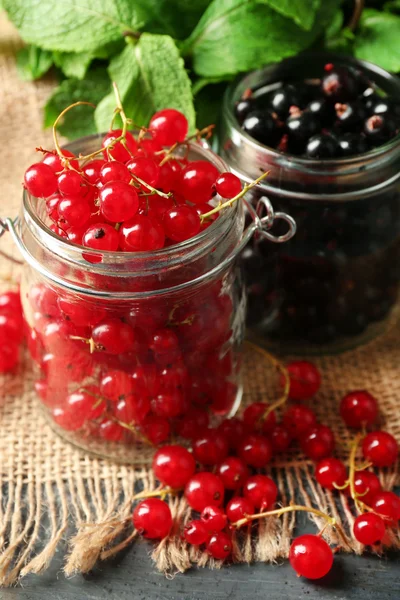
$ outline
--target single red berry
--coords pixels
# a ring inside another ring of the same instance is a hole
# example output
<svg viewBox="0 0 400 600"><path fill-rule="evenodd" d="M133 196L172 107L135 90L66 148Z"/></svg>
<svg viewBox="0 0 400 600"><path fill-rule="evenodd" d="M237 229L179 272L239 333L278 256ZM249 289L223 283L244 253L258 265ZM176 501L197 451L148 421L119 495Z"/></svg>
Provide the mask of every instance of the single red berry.
<svg viewBox="0 0 400 600"><path fill-rule="evenodd" d="M355 520L353 528L354 537L361 543L365 545L373 545L382 541L386 530L385 524L382 518L373 513L366 513L358 516Z"/></svg>
<svg viewBox="0 0 400 600"><path fill-rule="evenodd" d="M142 364L144 365L139 365L133 370L131 375L134 383L134 388L137 393L144 394L153 397L158 394L160 387L159 383L159 379L156 367L154 364Z"/></svg>
<svg viewBox="0 0 400 600"><path fill-rule="evenodd" d="M136 177L153 187L157 187L160 171L160 169L156 162L150 158L142 157L135 157L128 162L126 166L130 174ZM146 192L149 189L144 186Z"/></svg>
<svg viewBox="0 0 400 600"><path fill-rule="evenodd" d="M132 178L130 173L126 165L121 162L115 161L110 162L104 162L100 170L99 174L99 178L102 184L106 184L115 181L120 181L129 184Z"/></svg>
<svg viewBox="0 0 400 600"><path fill-rule="evenodd" d="M91 216L91 209L88 202L78 196L68 196L61 199L57 206L59 217L71 226L83 225L88 222Z"/></svg>
<svg viewBox="0 0 400 600"><path fill-rule="evenodd" d="M175 422L175 430L178 435L186 439L193 440L203 431L207 429L209 424L209 415L205 410L195 407L191 407L185 415Z"/></svg>
<svg viewBox="0 0 400 600"><path fill-rule="evenodd" d="M361 500L367 505L371 505L373 499L382 489L379 479L375 474L369 471L357 471L354 477L354 484L355 492L359 495Z"/></svg>
<svg viewBox="0 0 400 600"><path fill-rule="evenodd" d="M320 387L321 383L321 377L317 368L313 363L306 361L293 361L287 365L287 369L290 379L289 397L293 400L301 401L309 399L316 394Z"/></svg>
<svg viewBox="0 0 400 600"><path fill-rule="evenodd" d="M120 229L120 241L121 247L126 251L135 251L146 252L160 249L164 247L165 239L165 233L162 225L158 219L147 215L137 214L131 219L124 222Z"/></svg>
<svg viewBox="0 0 400 600"><path fill-rule="evenodd" d="M316 425L316 426L308 430L302 437L300 441L301 447L305 455L309 458L316 461L331 455L335 446L335 439L332 430L328 426L322 425Z"/></svg>
<svg viewBox="0 0 400 600"><path fill-rule="evenodd" d="M192 454L185 448L179 445L166 445L158 450L154 456L152 466L155 476L166 486L176 489L184 487L195 472L196 464Z"/></svg>
<svg viewBox="0 0 400 600"><path fill-rule="evenodd" d="M343 486L347 479L347 471L345 466L341 460L332 457L322 459L318 462L315 468L315 475L318 482L324 488L331 490L335 489L335 486Z"/></svg>
<svg viewBox="0 0 400 600"><path fill-rule="evenodd" d="M69 295L62 296L60 295L57 299L57 305L64 319L69 322L78 327L82 327L93 326L102 320L106 313L105 309L97 304L95 305L91 305L73 296Z"/></svg>
<svg viewBox="0 0 400 600"><path fill-rule="evenodd" d="M180 353L179 340L175 332L171 329L163 328L165 329L158 329L152 336L150 347L155 354L156 360L159 364L172 364L179 357Z"/></svg>
<svg viewBox="0 0 400 600"><path fill-rule="evenodd" d="M82 237L82 245L98 250L111 251L117 251L119 244L119 233L111 225L104 223L96 223L98 224L91 225L84 233ZM101 259L99 256L99 263Z"/></svg>
<svg viewBox="0 0 400 600"><path fill-rule="evenodd" d="M392 524L398 523L396 522L400 520L400 497L393 492L389 491L381 491L373 497L371 504L371 508L377 513L387 520Z"/></svg>
<svg viewBox="0 0 400 600"><path fill-rule="evenodd" d="M156 112L151 119L149 125L149 129L155 142L163 146L170 146L178 142L183 142L187 136L188 128L188 122L185 116L179 111L175 109L169 108Z"/></svg>
<svg viewBox="0 0 400 600"><path fill-rule="evenodd" d="M148 498L137 505L133 514L133 522L134 526L142 536L148 539L163 539L169 535L172 525L172 516L169 506L162 500L155 498Z"/></svg>
<svg viewBox="0 0 400 600"><path fill-rule="evenodd" d="M114 408L114 414L118 421L126 425L142 425L151 409L150 400L148 397L144 396L129 395L118 400Z"/></svg>
<svg viewBox="0 0 400 600"><path fill-rule="evenodd" d="M180 205L166 210L163 215L163 224L166 236L174 242L181 242L195 236L200 230L200 218L195 209L195 208L185 205Z"/></svg>
<svg viewBox="0 0 400 600"><path fill-rule="evenodd" d="M170 432L170 425L167 419L153 415L147 416L142 425L142 429L145 435L150 441L152 443L157 446L166 441L169 436Z"/></svg>
<svg viewBox="0 0 400 600"><path fill-rule="evenodd" d="M11 343L7 340L0 339L0 373L5 373L13 371L17 367L19 360L19 348L18 344Z"/></svg>
<svg viewBox="0 0 400 600"><path fill-rule="evenodd" d="M235 450L240 443L245 434L245 428L243 423L239 418L234 417L227 419L223 420L219 425L217 429L224 436L227 441L229 445L230 450Z"/></svg>
<svg viewBox="0 0 400 600"><path fill-rule="evenodd" d="M207 530L211 533L216 533L223 530L227 524L227 516L222 508L215 506L206 506L201 513L201 520L207 525Z"/></svg>
<svg viewBox="0 0 400 600"><path fill-rule="evenodd" d="M396 440L390 433L383 431L373 431L375 432L368 433L363 440L362 445L363 454L365 459L377 467L385 467L390 466L397 460L398 454L398 445Z"/></svg>
<svg viewBox="0 0 400 600"><path fill-rule="evenodd" d="M97 159L99 160L93 160L89 162L84 166L83 165L82 170L86 180L93 185L94 185L99 181L100 177L100 172L103 165L106 164L105 161Z"/></svg>
<svg viewBox="0 0 400 600"><path fill-rule="evenodd" d="M242 185L240 179L235 175L231 173L227 172L220 174L215 183L216 191L222 198L231 199L238 195L242 190Z"/></svg>
<svg viewBox="0 0 400 600"><path fill-rule="evenodd" d="M99 195L100 209L104 218L113 223L121 222L131 219L137 212L139 205L138 195L136 190L126 182L120 181L113 181L103 186L100 190Z"/></svg>
<svg viewBox="0 0 400 600"><path fill-rule="evenodd" d="M19 292L10 291L6 291L0 294L0 313L5 314L21 314L22 317L22 308L20 296Z"/></svg>
<svg viewBox="0 0 400 600"><path fill-rule="evenodd" d="M292 440L292 436L287 428L281 425L277 424L269 432L269 438L272 446L273 452L277 454L285 452L289 447Z"/></svg>
<svg viewBox="0 0 400 600"><path fill-rule="evenodd" d="M304 435L307 431L315 426L317 422L314 412L306 406L299 404L290 406L283 415L283 425L290 433L294 439L298 439Z"/></svg>
<svg viewBox="0 0 400 600"><path fill-rule="evenodd" d="M201 545L209 540L210 534L207 528L205 523L201 520L193 520L186 525L184 529L184 537L187 542L192 545Z"/></svg>
<svg viewBox="0 0 400 600"><path fill-rule="evenodd" d="M184 396L180 390L175 390L168 393L158 394L152 401L152 410L155 415L169 419L172 419L185 413L187 406Z"/></svg>
<svg viewBox="0 0 400 600"><path fill-rule="evenodd" d="M156 195L151 196L141 196L139 199L139 205L138 214L144 215L150 217L157 219L158 222L162 223L164 214L167 210L171 209L175 206L174 201L171 197L166 198Z"/></svg>
<svg viewBox="0 0 400 600"><path fill-rule="evenodd" d="M276 425L276 417L274 412L270 412L266 418L262 418L268 408L268 403L256 402L247 406L243 414L243 421L245 429L250 433L261 430L264 432L268 432Z"/></svg>
<svg viewBox="0 0 400 600"><path fill-rule="evenodd" d="M211 163L201 160L196 161L192 161L181 171L180 190L186 200L195 204L201 204L209 201L213 194L213 187L219 175L218 169Z"/></svg>
<svg viewBox="0 0 400 600"><path fill-rule="evenodd" d="M103 320L94 327L92 331L92 337L97 350L116 355L128 352L133 349L135 340L135 334L133 329L127 324L116 318L108 318Z"/></svg>
<svg viewBox="0 0 400 600"><path fill-rule="evenodd" d="M246 517L246 516L254 514L254 506L248 498L244 497L236 496L238 497L233 497L227 505L226 512L228 519L231 523L234 523Z"/></svg>
<svg viewBox="0 0 400 600"><path fill-rule="evenodd" d="M49 152L45 154L42 162L50 167L55 173L59 173L63 170L66 165L62 163L64 162L57 152L54 149L54 152ZM64 149L61 152L62 156L68 159L75 158L75 155L68 150ZM79 169L79 162L76 160L71 160L70 165L75 169Z"/></svg>
<svg viewBox="0 0 400 600"><path fill-rule="evenodd" d="M22 325L22 321L21 316L17 314L14 316L10 314L0 314L0 337L7 339L12 342L17 344L21 343L24 337L24 329Z"/></svg>
<svg viewBox="0 0 400 600"><path fill-rule="evenodd" d="M378 414L378 407L376 399L372 395L365 391L353 391L348 394L341 400L340 407L340 413L343 420L347 426L359 429L373 425L376 422Z"/></svg>
<svg viewBox="0 0 400 600"><path fill-rule="evenodd" d="M309 579L318 579L324 577L331 569L333 562L333 553L327 542L317 535L309 534L304 534L294 539L290 547L289 560L292 567L299 576L303 576Z"/></svg>
<svg viewBox="0 0 400 600"><path fill-rule="evenodd" d="M238 455L246 464L255 468L260 468L265 466L270 460L272 456L272 448L268 439L261 435L257 434L250 434L244 438L238 449Z"/></svg>
<svg viewBox="0 0 400 600"><path fill-rule="evenodd" d="M126 147L120 142L114 143L115 139L121 136L123 130L119 129L115 129L107 133L103 140L102 145L105 149L103 153L104 158L108 160L107 148L111 147L108 151L114 160L124 163L130 159L135 153L137 149L137 144L135 139L130 132L126 132L125 143Z"/></svg>
<svg viewBox="0 0 400 600"><path fill-rule="evenodd" d="M63 172L58 176L57 180L59 192L64 195L70 196L76 196L80 197L84 187L85 183L83 179L81 174L74 170L68 170Z"/></svg>
<svg viewBox="0 0 400 600"><path fill-rule="evenodd" d="M120 442L123 438L126 431L124 428L113 420L109 419L104 419L100 424L97 430L98 436L108 442Z"/></svg>
<svg viewBox="0 0 400 600"><path fill-rule="evenodd" d="M244 496L249 499L256 509L269 510L274 507L278 493L278 489L274 481L269 477L265 475L255 475L248 478L244 486L243 491Z"/></svg>
<svg viewBox="0 0 400 600"><path fill-rule="evenodd" d="M207 552L214 558L218 560L224 560L229 557L232 551L232 542L230 538L225 532L220 532L213 535L209 541L207 545Z"/></svg>
<svg viewBox="0 0 400 600"><path fill-rule="evenodd" d="M58 188L57 183L57 178L52 168L43 162L41 163L36 163L30 166L26 171L24 177L24 183L26 188L30 194L38 198L42 197L47 198L56 192Z"/></svg>
<svg viewBox="0 0 400 600"><path fill-rule="evenodd" d="M237 457L229 456L218 465L217 473L221 479L225 488L231 490L237 490L242 487L249 476L249 471L244 461Z"/></svg>
<svg viewBox="0 0 400 600"><path fill-rule="evenodd" d="M184 494L187 501L191 508L199 512L201 512L206 506L220 506L223 504L224 496L224 487L220 478L212 473L206 472L200 472L196 474L187 482Z"/></svg>
<svg viewBox="0 0 400 600"><path fill-rule="evenodd" d="M197 437L193 444L193 454L197 462L203 465L211 466L216 465L219 461L224 459L228 454L228 445L225 437L214 429L210 429L201 433L199 437Z"/></svg>

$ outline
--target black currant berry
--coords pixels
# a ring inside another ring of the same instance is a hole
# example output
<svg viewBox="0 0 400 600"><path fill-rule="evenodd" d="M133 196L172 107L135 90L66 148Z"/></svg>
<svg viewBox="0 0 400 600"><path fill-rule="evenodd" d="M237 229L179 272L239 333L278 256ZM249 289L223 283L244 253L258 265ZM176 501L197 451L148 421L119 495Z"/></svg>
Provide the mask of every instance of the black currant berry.
<svg viewBox="0 0 400 600"><path fill-rule="evenodd" d="M336 117L336 112L335 112L333 104L325 98L321 97L313 100L308 104L305 110L312 113L320 122L323 127L328 127L332 125Z"/></svg>
<svg viewBox="0 0 400 600"><path fill-rule="evenodd" d="M346 102L352 100L357 97L359 89L357 78L349 68L337 66L336 68L333 64L327 64L325 68L326 73L322 79L321 85L324 95L336 102Z"/></svg>
<svg viewBox="0 0 400 600"><path fill-rule="evenodd" d="M400 104L397 104L391 100L387 99L378 98L368 104L368 113L371 115L389 115L396 120L400 120Z"/></svg>
<svg viewBox="0 0 400 600"><path fill-rule="evenodd" d="M309 138L317 134L321 129L321 125L319 121L312 113L304 111L304 112L288 118L286 122L286 125L288 133L288 147L290 151L295 153L302 152Z"/></svg>
<svg viewBox="0 0 400 600"><path fill-rule="evenodd" d="M339 143L341 155L344 156L352 156L364 153L368 151L369 147L365 138L363 134L349 133L345 133L337 137Z"/></svg>
<svg viewBox="0 0 400 600"><path fill-rule="evenodd" d="M283 86L279 88L273 92L270 98L270 107L271 111L275 112L280 119L286 119L289 113L290 106L300 106L302 102L301 93L299 93L295 86L289 84Z"/></svg>
<svg viewBox="0 0 400 600"><path fill-rule="evenodd" d="M308 158L319 159L329 159L338 157L340 154L340 147L336 137L329 133L320 133L310 138L306 147L306 155Z"/></svg>
<svg viewBox="0 0 400 600"><path fill-rule="evenodd" d="M335 108L337 119L336 124L341 130L348 131L353 130L363 121L364 121L367 115L366 110L362 103L356 101L351 103L335 103Z"/></svg>
<svg viewBox="0 0 400 600"><path fill-rule="evenodd" d="M245 99L241 100L236 104L235 109L235 115L239 123L242 124L244 120L247 115L254 107L254 102L253 100L249 98L250 99Z"/></svg>
<svg viewBox="0 0 400 600"><path fill-rule="evenodd" d="M366 120L364 124L364 132L367 139L372 145L377 146L386 142L393 138L396 134L397 130L395 121L390 115L386 115L373 115Z"/></svg>
<svg viewBox="0 0 400 600"><path fill-rule="evenodd" d="M276 145L281 135L281 132L276 120L268 111L256 110L248 114L244 120L242 126L244 130L252 137L261 143L272 147Z"/></svg>

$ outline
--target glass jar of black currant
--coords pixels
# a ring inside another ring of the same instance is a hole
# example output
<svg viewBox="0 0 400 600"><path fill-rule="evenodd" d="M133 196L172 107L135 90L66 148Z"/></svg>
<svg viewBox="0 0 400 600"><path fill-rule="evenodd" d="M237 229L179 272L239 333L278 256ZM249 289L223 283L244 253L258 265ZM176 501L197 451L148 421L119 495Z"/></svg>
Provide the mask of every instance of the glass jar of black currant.
<svg viewBox="0 0 400 600"><path fill-rule="evenodd" d="M300 55L248 74L230 86L225 96L220 135L220 155L243 181L248 182L267 170L270 175L251 192L254 203L263 197L269 198L276 209L289 213L297 223L297 235L287 244L278 247L256 236L242 254L248 290L248 324L252 332L266 343L278 348L311 352L338 351L362 343L380 332L397 299L400 271L400 80L377 66L345 56L321 53Z"/></svg>
<svg viewBox="0 0 400 600"><path fill-rule="evenodd" d="M256 227L271 226L266 221L254 223L244 233L244 209L240 201L218 213L218 217L194 236L179 243L171 243L157 250L117 252L85 248L65 237L60 219L58 228L51 224L52 199L36 198L25 190L20 217L14 222L10 219L0 222L1 227L10 231L26 262L21 283L21 295L27 331L28 348L34 363L34 382L36 391L51 425L64 437L78 446L97 454L130 463L136 460L135 448L140 447L142 457L146 449L169 440L171 436L191 439L210 424L235 413L240 403L242 392L240 369L246 302L240 269L235 258L247 243ZM186 165L192 161L208 161L219 173L227 170L225 163L206 147L196 142L179 150ZM73 143L66 147L73 157L91 154L101 145L101 137L93 136ZM160 210L160 201L153 205L153 194L143 197L154 210ZM95 174L100 170L91 162L91 169ZM108 227L119 229L103 223L100 233ZM162 198L172 202L167 193ZM56 154L51 161L59 160Z"/></svg>

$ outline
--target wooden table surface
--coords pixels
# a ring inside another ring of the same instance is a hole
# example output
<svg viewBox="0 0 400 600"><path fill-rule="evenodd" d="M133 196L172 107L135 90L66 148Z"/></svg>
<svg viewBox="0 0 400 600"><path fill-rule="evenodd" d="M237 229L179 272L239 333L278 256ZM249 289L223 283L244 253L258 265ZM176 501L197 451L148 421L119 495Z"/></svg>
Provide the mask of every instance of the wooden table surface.
<svg viewBox="0 0 400 600"><path fill-rule="evenodd" d="M56 558L48 571L43 576L30 576L23 579L22 585L15 588L0 590L0 600L400 600L400 554L390 554L380 559L374 556L361 557L339 554L335 557L333 570L323 579L314 582L298 578L286 561L276 565L261 564L228 566L220 570L194 569L184 574L179 574L169 580L156 571L148 554L152 546L146 542L137 542L114 560L98 567L93 573L84 576L78 575L67 580L62 573L62 552ZM298 532L314 531L312 526L303 514Z"/></svg>

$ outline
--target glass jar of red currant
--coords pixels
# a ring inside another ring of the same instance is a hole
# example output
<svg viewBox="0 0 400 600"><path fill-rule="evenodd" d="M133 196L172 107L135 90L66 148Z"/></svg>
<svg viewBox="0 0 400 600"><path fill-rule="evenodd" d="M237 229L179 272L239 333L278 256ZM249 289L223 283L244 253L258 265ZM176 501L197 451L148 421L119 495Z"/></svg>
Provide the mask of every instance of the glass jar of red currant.
<svg viewBox="0 0 400 600"><path fill-rule="evenodd" d="M52 221L54 196L45 197L50 190L51 176L41 165L59 161L59 156L48 154L43 162L32 166L25 176L25 187L34 188L28 173L43 171L48 179L32 179L49 188L40 199L25 190L20 217L14 222L9 219L0 223L10 231L26 261L21 284L21 295L27 330L28 347L35 366L35 388L50 421L60 434L79 446L101 455L124 461L135 461L135 448L161 444L174 436L190 439L219 418L234 414L241 400L240 351L243 338L246 302L241 274L235 259L257 227L270 226L270 222L256 222L244 232L244 211L241 201L222 211L198 233L179 243L172 240L161 248L134 252L130 245L143 238L147 245L154 234L148 229L140 237L130 219L117 226L111 212L119 209L120 190L107 205L108 220L92 230L87 219L85 226L94 236L84 234L77 240L79 221L71 228L70 211L61 220L59 203L56 227ZM58 188L63 187L68 175L72 181L83 166L74 165L73 157L92 154L101 144L101 136L92 136L66 146L72 165L58 176ZM223 161L202 144L186 144L181 150L184 164L213 165L216 174L228 171ZM154 190L139 197L156 212L162 211L161 202L173 203L170 195ZM85 187L91 172L108 174L109 168L123 170L121 162L111 160L101 165L91 164L83 170L86 174ZM108 227L119 234L119 252L96 244L109 233ZM83 220L85 197L79 196L77 211ZM72 196L61 194L59 201L70 207ZM220 186L229 187L226 172ZM100 184L102 192L112 187ZM149 207L144 206L144 214L149 215ZM176 206L186 206L182 200Z"/></svg>
<svg viewBox="0 0 400 600"><path fill-rule="evenodd" d="M361 343L379 332L396 301L400 276L400 117L400 80L377 66L345 56L321 53L301 55L248 74L232 85L226 93L220 135L220 155L243 181L249 181L263 171L269 171L269 175L252 193L254 201L267 196L276 209L288 212L297 222L298 233L289 243L278 248L255 236L243 254L248 291L248 322L255 334L268 343L291 349L311 352L336 351Z"/></svg>

